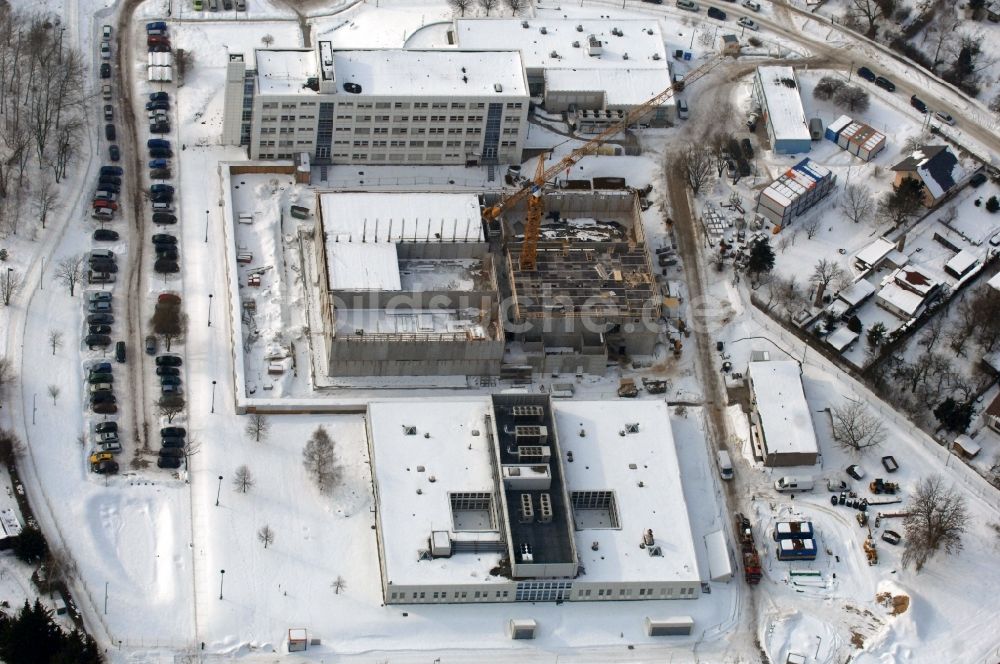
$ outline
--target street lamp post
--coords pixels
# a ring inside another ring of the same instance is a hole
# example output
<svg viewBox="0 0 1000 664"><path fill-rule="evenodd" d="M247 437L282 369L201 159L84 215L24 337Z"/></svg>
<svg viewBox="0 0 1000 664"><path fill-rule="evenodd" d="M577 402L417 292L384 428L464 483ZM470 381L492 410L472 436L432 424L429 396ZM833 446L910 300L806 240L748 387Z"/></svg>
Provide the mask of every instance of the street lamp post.
<svg viewBox="0 0 1000 664"><path fill-rule="evenodd" d="M217 493L217 499L215 505L219 506L220 499L221 495L221 486L223 478L223 477L224 476L220 475L218 476L219 482Z"/></svg>
<svg viewBox="0 0 1000 664"><path fill-rule="evenodd" d="M205 243L209 242L208 241L209 218L210 211L206 209L206 215L205 236Z"/></svg>
<svg viewBox="0 0 1000 664"><path fill-rule="evenodd" d="M208 327L211 327L212 323L211 320L212 302L213 294L209 293L211 294L208 294L209 301L208 314Z"/></svg>
<svg viewBox="0 0 1000 664"><path fill-rule="evenodd" d="M211 409L211 413L215 414L214 413L215 395L215 390L216 382L218 381L213 380L212 383L212 392Z"/></svg>
<svg viewBox="0 0 1000 664"><path fill-rule="evenodd" d="M225 570L221 568L220 573L220 592L219 599L222 600L223 598L223 586Z"/></svg>

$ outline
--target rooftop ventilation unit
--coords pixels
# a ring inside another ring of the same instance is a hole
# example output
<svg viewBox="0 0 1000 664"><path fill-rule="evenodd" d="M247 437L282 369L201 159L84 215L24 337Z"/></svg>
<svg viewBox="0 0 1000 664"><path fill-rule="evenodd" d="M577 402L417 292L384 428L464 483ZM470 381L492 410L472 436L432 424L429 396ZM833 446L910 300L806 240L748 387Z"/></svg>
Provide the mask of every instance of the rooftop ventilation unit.
<svg viewBox="0 0 1000 664"><path fill-rule="evenodd" d="M548 33L547 28L544 26L543 25L540 29L540 33L544 35Z"/></svg>
<svg viewBox="0 0 1000 664"><path fill-rule="evenodd" d="M527 543L522 543L519 548L519 552L522 563L533 563L533 554L530 545Z"/></svg>
<svg viewBox="0 0 1000 664"><path fill-rule="evenodd" d="M544 414L544 410L542 406L538 405L516 405L511 408L512 417L516 419L530 419L541 420Z"/></svg>
<svg viewBox="0 0 1000 664"><path fill-rule="evenodd" d="M523 524L529 524L533 522L534 518L534 509L531 494L525 493L521 493L520 496L519 521Z"/></svg>
<svg viewBox="0 0 1000 664"><path fill-rule="evenodd" d="M579 32L583 32L584 29L581 23L576 26L576 31Z"/></svg>
<svg viewBox="0 0 1000 664"><path fill-rule="evenodd" d="M551 448L548 446L527 445L529 446L521 446L517 447L518 462L523 464L540 463L548 464L551 458Z"/></svg>
<svg viewBox="0 0 1000 664"><path fill-rule="evenodd" d="M538 425L516 425L514 428L514 436L517 443L521 443L529 441L532 442L543 443L547 441L548 437L547 427Z"/></svg>
<svg viewBox="0 0 1000 664"><path fill-rule="evenodd" d="M652 57L653 60L656 61L660 60L660 56L659 53L654 53Z"/></svg>
<svg viewBox="0 0 1000 664"><path fill-rule="evenodd" d="M554 50L550 52L550 57L556 59L560 58L560 57L559 53L555 50Z"/></svg>
<svg viewBox="0 0 1000 664"><path fill-rule="evenodd" d="M602 53L602 42L594 35L592 34L588 36L588 42L587 51L589 56L600 56Z"/></svg>
<svg viewBox="0 0 1000 664"><path fill-rule="evenodd" d="M611 29L611 34L617 36L623 36L623 32L619 28L615 27Z"/></svg>
<svg viewBox="0 0 1000 664"><path fill-rule="evenodd" d="M626 52L624 53L623 54L623 60L628 60L629 58L629 56L627 52Z"/></svg>
<svg viewBox="0 0 1000 664"><path fill-rule="evenodd" d="M628 423L625 427L626 432L632 434L639 433L639 423Z"/></svg>
<svg viewBox="0 0 1000 664"><path fill-rule="evenodd" d="M495 92L500 93L503 91L503 86L499 83L494 83L493 89L494 87Z"/></svg>
<svg viewBox="0 0 1000 664"><path fill-rule="evenodd" d="M574 41L573 40L572 45L575 48L579 48L580 46L580 42L578 41Z"/></svg>
<svg viewBox="0 0 1000 664"><path fill-rule="evenodd" d="M417 434L417 427L408 425L403 425L403 431L404 435L412 436Z"/></svg>
<svg viewBox="0 0 1000 664"><path fill-rule="evenodd" d="M540 496L540 512L541 512L539 520L542 523L551 523L553 519L553 512L550 493L542 493Z"/></svg>

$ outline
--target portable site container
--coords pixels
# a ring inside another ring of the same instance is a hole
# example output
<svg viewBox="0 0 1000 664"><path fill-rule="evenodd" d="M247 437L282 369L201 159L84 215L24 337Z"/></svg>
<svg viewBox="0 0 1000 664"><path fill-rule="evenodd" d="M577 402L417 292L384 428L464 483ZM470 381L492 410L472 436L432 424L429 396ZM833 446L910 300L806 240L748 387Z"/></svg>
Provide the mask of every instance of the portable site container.
<svg viewBox="0 0 1000 664"><path fill-rule="evenodd" d="M689 616L679 616L662 619L655 619L648 617L645 620L645 624L647 636L665 636L690 635L694 624L693 618Z"/></svg>
<svg viewBox="0 0 1000 664"><path fill-rule="evenodd" d="M534 639L537 628L537 622L532 619L510 619L508 622L508 632L511 639L519 640L520 639Z"/></svg>
<svg viewBox="0 0 1000 664"><path fill-rule="evenodd" d="M791 521L787 522L778 522L775 526L773 537L776 541L791 539L814 539L814 533L811 521Z"/></svg>
<svg viewBox="0 0 1000 664"><path fill-rule="evenodd" d="M817 554L817 550L815 540L811 539L785 539L778 542L778 546L776 550L778 559L782 561L797 560L815 560Z"/></svg>
<svg viewBox="0 0 1000 664"><path fill-rule="evenodd" d="M824 137L832 142L837 143L841 131L852 123L854 121L848 116L842 115L827 126L824 133Z"/></svg>

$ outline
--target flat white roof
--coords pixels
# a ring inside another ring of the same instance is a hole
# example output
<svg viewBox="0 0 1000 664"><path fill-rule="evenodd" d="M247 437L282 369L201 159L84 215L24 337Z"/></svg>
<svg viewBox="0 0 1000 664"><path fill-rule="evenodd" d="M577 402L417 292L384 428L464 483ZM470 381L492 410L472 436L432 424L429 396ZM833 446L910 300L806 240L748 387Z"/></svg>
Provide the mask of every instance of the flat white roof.
<svg viewBox="0 0 1000 664"><path fill-rule="evenodd" d="M555 425L564 457L572 451L574 462L562 464L568 492L613 490L617 504L621 529L582 529L575 532L578 556L586 571L581 581L699 581L699 574L689 518L667 406L664 401L553 401ZM656 547L660 546L663 556L650 556L646 550L637 547L646 529L652 529ZM638 432L620 436L627 424L639 424ZM600 543L597 551L591 550L594 541ZM581 429L587 433L583 438L579 434Z"/></svg>
<svg viewBox="0 0 1000 664"><path fill-rule="evenodd" d="M333 241L374 242L430 242L455 240L474 242L484 241L478 196L474 194L432 193L402 193L336 192L320 194L320 204L328 251Z"/></svg>
<svg viewBox="0 0 1000 664"><path fill-rule="evenodd" d="M668 69L664 40L657 20L564 19L544 18L518 19L455 19L457 42L461 48L490 50L505 49L519 49L525 68L545 70L575 68L620 70L625 69ZM588 35L593 35L601 41L601 55L588 55ZM614 28L621 29L622 37L611 33Z"/></svg>
<svg viewBox="0 0 1000 664"><path fill-rule="evenodd" d="M752 380L757 409L763 430L768 452L777 454L818 453L818 446L809 409L805 397L798 363L791 360L770 360L749 363L748 372Z"/></svg>
<svg viewBox="0 0 1000 664"><path fill-rule="evenodd" d="M838 293L837 297L852 306L856 306L862 302L876 291L875 285L864 279L860 279Z"/></svg>
<svg viewBox="0 0 1000 664"><path fill-rule="evenodd" d="M839 352L844 350L848 345L857 339L859 335L851 330L845 325L840 327L831 334L827 336L826 340L829 345Z"/></svg>
<svg viewBox="0 0 1000 664"><path fill-rule="evenodd" d="M334 70L339 93L345 83L350 82L361 86L361 94L398 97L407 96L488 96L500 98L526 97L528 93L520 54L513 50L478 51L377 49L371 50L334 51ZM498 48L510 49L509 45Z"/></svg>
<svg viewBox="0 0 1000 664"><path fill-rule="evenodd" d="M879 237L856 254L857 260L868 265L875 265L889 254L895 247L894 243L884 238Z"/></svg>
<svg viewBox="0 0 1000 664"><path fill-rule="evenodd" d="M396 244L387 242L368 242L333 241L327 243L326 257L329 286L331 290L365 290L402 291Z"/></svg>
<svg viewBox="0 0 1000 664"><path fill-rule="evenodd" d="M968 250L964 249L960 251L946 263L946 267L957 272L958 274L962 274L976 264L979 260L977 256Z"/></svg>
<svg viewBox="0 0 1000 664"><path fill-rule="evenodd" d="M766 100L766 110L776 140L812 140L802 105L799 86L792 67L788 66L763 66L757 68L763 94Z"/></svg>
<svg viewBox="0 0 1000 664"><path fill-rule="evenodd" d="M1000 272L999 272L988 281L988 285L995 289L1000 290Z"/></svg>
<svg viewBox="0 0 1000 664"><path fill-rule="evenodd" d="M420 560L419 551L430 549L429 540L433 531L449 531L453 529L450 492L494 492L489 438L486 434L486 417L492 407L489 398L475 399L437 402L432 400L370 402L368 427L373 449L372 460L384 552L383 564L387 581L395 585L427 585L508 582L507 578L490 576L488 571L500 561L499 553L459 553L446 558ZM416 427L416 435L406 435L404 427ZM497 519L502 508L496 504Z"/></svg>
<svg viewBox="0 0 1000 664"><path fill-rule="evenodd" d="M894 281L890 281L877 293L877 298L890 305L895 309L899 310L910 317L914 316L924 300L924 296L920 295L900 286Z"/></svg>
<svg viewBox="0 0 1000 664"><path fill-rule="evenodd" d="M255 53L256 67L258 74L258 90L260 94L279 95L305 94L312 95L317 94L313 89L303 87L309 77L317 76L317 59L315 49L257 49Z"/></svg>
<svg viewBox="0 0 1000 664"><path fill-rule="evenodd" d="M544 74L546 93L556 92L605 91L605 103L606 107L638 106L648 101L671 86L670 72L666 69L655 69L637 70L627 69L619 70L589 68L581 69L548 69ZM672 97L662 105L675 105Z"/></svg>

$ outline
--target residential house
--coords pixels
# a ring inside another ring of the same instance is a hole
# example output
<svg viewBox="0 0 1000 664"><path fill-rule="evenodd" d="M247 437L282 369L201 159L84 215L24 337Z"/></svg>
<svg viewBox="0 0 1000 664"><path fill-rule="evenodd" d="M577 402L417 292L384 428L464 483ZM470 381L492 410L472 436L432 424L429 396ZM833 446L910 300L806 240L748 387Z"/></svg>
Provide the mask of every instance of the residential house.
<svg viewBox="0 0 1000 664"><path fill-rule="evenodd" d="M943 198L966 179L966 172L959 162L957 156L946 146L939 145L935 146L923 146L891 168L896 172L894 186L898 187L905 179L914 179L922 183L924 195L923 203L927 207L933 207L943 200Z"/></svg>

